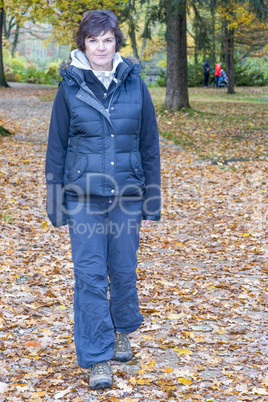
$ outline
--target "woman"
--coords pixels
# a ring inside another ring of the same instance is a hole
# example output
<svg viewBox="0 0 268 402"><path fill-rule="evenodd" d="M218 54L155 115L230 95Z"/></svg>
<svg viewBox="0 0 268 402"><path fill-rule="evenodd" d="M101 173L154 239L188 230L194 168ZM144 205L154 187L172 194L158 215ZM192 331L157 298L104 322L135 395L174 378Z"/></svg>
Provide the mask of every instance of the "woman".
<svg viewBox="0 0 268 402"><path fill-rule="evenodd" d="M47 200L47 211L52 224L57 227L69 224L75 280L74 299L74 335L78 362L81 367L90 368L90 385L92 389L111 387L112 383L110 360L127 361L133 357L128 335L140 326L143 318L139 310L136 282L137 253L141 220L160 220L160 166L158 133L154 109L147 87L139 76L140 66L132 63L118 54L123 37L115 15L109 10L94 10L86 13L81 22L77 35L77 49L71 52L72 62L69 68L61 71L63 78L54 102L51 119L46 162ZM108 286L110 297L106 298Z"/></svg>

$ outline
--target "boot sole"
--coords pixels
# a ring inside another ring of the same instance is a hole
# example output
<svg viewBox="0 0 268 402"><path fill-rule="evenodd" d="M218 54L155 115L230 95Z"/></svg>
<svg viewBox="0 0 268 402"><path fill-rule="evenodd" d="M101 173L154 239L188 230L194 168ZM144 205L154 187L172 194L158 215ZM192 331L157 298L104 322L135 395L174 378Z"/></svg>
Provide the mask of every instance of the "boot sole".
<svg viewBox="0 0 268 402"><path fill-rule="evenodd" d="M94 383L89 385L90 389L100 389L111 388L112 386L112 381L106 380L108 381L99 382L95 384Z"/></svg>
<svg viewBox="0 0 268 402"><path fill-rule="evenodd" d="M132 359L132 353L130 354L125 354L121 356L119 355L114 355L112 359L113 360L122 362L126 362Z"/></svg>

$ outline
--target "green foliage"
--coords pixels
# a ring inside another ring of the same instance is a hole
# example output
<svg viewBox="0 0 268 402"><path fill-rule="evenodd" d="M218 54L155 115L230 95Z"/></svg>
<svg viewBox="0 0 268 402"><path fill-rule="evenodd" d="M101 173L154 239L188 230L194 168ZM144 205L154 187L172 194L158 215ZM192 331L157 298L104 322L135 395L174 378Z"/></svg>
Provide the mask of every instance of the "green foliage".
<svg viewBox="0 0 268 402"><path fill-rule="evenodd" d="M263 86L268 85L268 77L262 69L257 65L252 65L252 63L247 62L242 64L237 62L235 62L234 69L234 77L235 85L238 86Z"/></svg>
<svg viewBox="0 0 268 402"><path fill-rule="evenodd" d="M0 135L3 136L7 136L12 134L11 132L2 126L0 124Z"/></svg>
<svg viewBox="0 0 268 402"><path fill-rule="evenodd" d="M203 72L203 68L202 64L188 64L188 87L192 87L201 86L203 85L204 77Z"/></svg>
<svg viewBox="0 0 268 402"><path fill-rule="evenodd" d="M166 85L166 73L165 71L161 69L160 75L159 76L156 81L155 86L160 87L165 87Z"/></svg>
<svg viewBox="0 0 268 402"><path fill-rule="evenodd" d="M3 59L6 73L16 73L22 75L22 74L26 68L27 64L27 61L25 57L20 56L16 53L13 58L9 50L8 50L4 48L4 55Z"/></svg>
<svg viewBox="0 0 268 402"><path fill-rule="evenodd" d="M32 62L28 62L25 57L20 56L16 53L14 57L12 57L10 52L6 49L4 51L4 58L5 72L7 80L19 82L25 82L37 84L56 85L60 81L60 77L57 74L60 60L50 63L45 69L41 69L38 65Z"/></svg>
<svg viewBox="0 0 268 402"><path fill-rule="evenodd" d="M188 64L188 86L191 87L201 86L203 83L203 69L202 64ZM156 81L155 85L161 87L165 87L166 85L166 71L162 70L159 76Z"/></svg>
<svg viewBox="0 0 268 402"><path fill-rule="evenodd" d="M47 78L48 76L51 81L51 84L56 84L61 80L58 74L59 64L60 66L61 60L57 60L59 61L51 62L48 66L46 72Z"/></svg>
<svg viewBox="0 0 268 402"><path fill-rule="evenodd" d="M12 217L8 215L6 210L4 210L3 213L2 217L5 222L9 224L12 224L13 222L13 221Z"/></svg>

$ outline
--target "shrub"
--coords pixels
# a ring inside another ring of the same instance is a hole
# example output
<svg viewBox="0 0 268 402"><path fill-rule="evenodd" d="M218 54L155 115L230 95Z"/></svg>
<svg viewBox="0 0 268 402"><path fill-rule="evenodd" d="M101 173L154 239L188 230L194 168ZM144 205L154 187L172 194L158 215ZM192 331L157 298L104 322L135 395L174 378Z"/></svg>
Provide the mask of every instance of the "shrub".
<svg viewBox="0 0 268 402"><path fill-rule="evenodd" d="M202 64L190 64L189 62L188 67L188 86L191 87L202 86L204 81L203 68Z"/></svg>
<svg viewBox="0 0 268 402"><path fill-rule="evenodd" d="M59 66L61 62L61 60L56 61L58 62L51 62L48 66L46 71L47 79L52 84L58 84L61 79L58 73Z"/></svg>
<svg viewBox="0 0 268 402"><path fill-rule="evenodd" d="M27 60L23 57L16 54L12 58L11 52L4 48L3 55L4 67L5 73L17 73L21 75L27 67Z"/></svg>
<svg viewBox="0 0 268 402"><path fill-rule="evenodd" d="M12 82L18 82L22 81L22 75L18 73L14 72L6 72L5 75L6 80Z"/></svg>
<svg viewBox="0 0 268 402"><path fill-rule="evenodd" d="M50 63L46 69L40 69L37 64L31 62L27 62L26 58L16 54L13 58L10 52L6 49L4 49L4 62L6 78L9 81L25 82L37 84L57 85L61 78L57 74L60 60Z"/></svg>
<svg viewBox="0 0 268 402"><path fill-rule="evenodd" d="M194 87L199 86L203 84L203 68L201 64L188 64L188 86L190 87ZM159 76L156 81L155 86L164 87L166 86L166 71L162 69Z"/></svg>
<svg viewBox="0 0 268 402"><path fill-rule="evenodd" d="M235 62L234 75L234 81L236 86L263 86L268 85L268 77L266 77L264 71L257 67L259 66L254 66L250 63L246 63L240 64L242 63Z"/></svg>
<svg viewBox="0 0 268 402"><path fill-rule="evenodd" d="M161 69L160 75L159 76L156 80L155 85L157 87L165 87L166 85L166 73L165 71Z"/></svg>

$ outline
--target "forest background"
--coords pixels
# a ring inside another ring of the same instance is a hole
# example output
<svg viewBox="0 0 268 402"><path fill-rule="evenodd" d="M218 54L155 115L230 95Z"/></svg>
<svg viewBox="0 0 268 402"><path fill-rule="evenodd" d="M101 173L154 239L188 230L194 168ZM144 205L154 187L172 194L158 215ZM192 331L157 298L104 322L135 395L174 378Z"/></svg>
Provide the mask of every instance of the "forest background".
<svg viewBox="0 0 268 402"><path fill-rule="evenodd" d="M167 86L165 102L168 109L176 109L189 106L188 87L203 86L203 62L210 61L212 71L216 62L221 61L228 76L228 93L234 93L234 86L262 86L268 84L268 28L266 19L268 7L266 0L215 0L205 1L185 0L173 1L162 0L84 1L80 1L0 0L0 30L2 34L0 56L0 86L6 86L8 81L14 81L57 85L60 78L57 73L60 62L69 58L70 49L75 48L75 33L85 11L94 8L107 8L113 10L118 16L125 35L123 45L120 52L124 56L132 55L139 59L143 67L142 74L149 86ZM210 86L214 85L214 77L211 73Z"/></svg>

